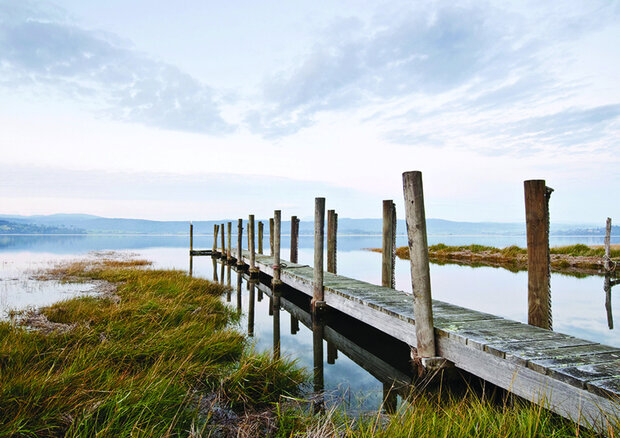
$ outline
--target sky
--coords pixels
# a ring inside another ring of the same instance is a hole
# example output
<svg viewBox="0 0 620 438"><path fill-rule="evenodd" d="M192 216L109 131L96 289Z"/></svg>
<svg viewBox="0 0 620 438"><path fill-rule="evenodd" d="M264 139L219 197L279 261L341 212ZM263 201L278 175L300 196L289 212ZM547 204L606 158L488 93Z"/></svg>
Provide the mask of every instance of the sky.
<svg viewBox="0 0 620 438"><path fill-rule="evenodd" d="M55 0L0 0L0 214L78 213L163 220L200 220L269 215L278 208L284 216L312 217L315 196L323 196L340 217L381 217L383 199L393 199L402 218L402 172L422 170L427 217L464 221L524 222L523 180L543 178L554 191L550 205L551 221L603 224L608 215L620 223L620 49L620 1L554 1L255 1Z"/></svg>

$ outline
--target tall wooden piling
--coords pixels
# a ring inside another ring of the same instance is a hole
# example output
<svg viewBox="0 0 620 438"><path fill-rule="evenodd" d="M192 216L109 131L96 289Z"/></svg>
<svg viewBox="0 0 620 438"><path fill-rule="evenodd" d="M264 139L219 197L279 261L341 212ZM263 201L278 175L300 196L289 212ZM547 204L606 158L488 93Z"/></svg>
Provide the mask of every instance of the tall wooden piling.
<svg viewBox="0 0 620 438"><path fill-rule="evenodd" d="M408 242L410 255L414 313L417 344L417 357L422 358L432 358L436 356L430 277L428 249L422 179L422 172L416 171L403 173L403 183Z"/></svg>
<svg viewBox="0 0 620 438"><path fill-rule="evenodd" d="M323 276L324 278L323 265L324 235L325 207L325 198L316 197L315 200L315 210L314 247L313 288L312 309L313 313L318 307L322 307L324 304L324 297Z"/></svg>
<svg viewBox="0 0 620 438"><path fill-rule="evenodd" d="M212 249L212 254L213 256L217 256L217 242L219 227L217 224L214 224L213 244Z"/></svg>
<svg viewBox="0 0 620 438"><path fill-rule="evenodd" d="M242 219L238 219L238 226L237 247L237 266L239 267L243 266L242 249L243 224L243 220Z"/></svg>
<svg viewBox="0 0 620 438"><path fill-rule="evenodd" d="M547 187L544 180L529 180L524 182L527 237L528 267L528 324L551 330L552 324L550 282L549 222L548 202L552 190Z"/></svg>
<svg viewBox="0 0 620 438"><path fill-rule="evenodd" d="M298 244L299 228L299 224L300 220L295 216L291 216L291 227L290 250L290 261L294 263L298 263Z"/></svg>
<svg viewBox="0 0 620 438"><path fill-rule="evenodd" d="M328 210L327 221L327 271L336 275L337 271L337 232L338 216L335 210Z"/></svg>
<svg viewBox="0 0 620 438"><path fill-rule="evenodd" d="M250 268L249 272L250 278L258 277L259 270L256 266L255 236L255 220L254 215L249 215L248 229L249 231L249 241L250 263Z"/></svg>
<svg viewBox="0 0 620 438"><path fill-rule="evenodd" d="M611 272L614 266L611 260L611 236L612 220L608 217L606 220L606 232L604 242L604 268L606 272Z"/></svg>
<svg viewBox="0 0 620 438"><path fill-rule="evenodd" d="M269 222L269 230L270 250L270 254L273 258L274 254L274 219L270 217Z"/></svg>
<svg viewBox="0 0 620 438"><path fill-rule="evenodd" d="M280 260L280 248L281 226L281 210L275 210L274 213L273 224L274 222L273 245L273 286L274 288L281 283L280 276L281 263Z"/></svg>
<svg viewBox="0 0 620 438"><path fill-rule="evenodd" d="M264 228L264 224L261 220L258 223L258 254L263 254L263 240Z"/></svg>
<svg viewBox="0 0 620 438"><path fill-rule="evenodd" d="M231 236L232 230L232 222L228 222L227 225L227 251L226 256L227 254L227 259L229 262L232 256L232 244L231 240L232 240Z"/></svg>
<svg viewBox="0 0 620 438"><path fill-rule="evenodd" d="M189 276L192 277L193 275L193 253L192 255L193 247L193 224L194 223L190 222L189 235L189 244L190 248L189 263Z"/></svg>
<svg viewBox="0 0 620 438"><path fill-rule="evenodd" d="M247 249L249 252L250 248L250 226L249 221L246 226L247 228Z"/></svg>
<svg viewBox="0 0 620 438"><path fill-rule="evenodd" d="M224 224L223 222L220 226L221 232L221 257L224 258L226 254L225 241L225 229Z"/></svg>
<svg viewBox="0 0 620 438"><path fill-rule="evenodd" d="M382 286L391 288L395 288L395 273L394 269L395 263L395 249L396 227L396 216L395 205L392 200L383 200L383 231L382 254Z"/></svg>

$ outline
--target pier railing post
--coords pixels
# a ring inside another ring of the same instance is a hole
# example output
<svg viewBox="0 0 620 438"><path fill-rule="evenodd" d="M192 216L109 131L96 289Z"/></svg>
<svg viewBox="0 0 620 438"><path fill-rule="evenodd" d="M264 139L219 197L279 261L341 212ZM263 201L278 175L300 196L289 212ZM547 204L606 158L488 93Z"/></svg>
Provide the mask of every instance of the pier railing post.
<svg viewBox="0 0 620 438"><path fill-rule="evenodd" d="M238 219L238 226L237 247L237 265L238 267L242 267L244 263L243 264L242 251L242 247L243 225L243 221L242 219Z"/></svg>
<svg viewBox="0 0 620 438"><path fill-rule="evenodd" d="M547 187L544 180L529 180L524 182L527 237L528 267L528 324L551 330L552 324L550 282L549 222L548 201L553 190Z"/></svg>
<svg viewBox="0 0 620 438"><path fill-rule="evenodd" d="M394 288L395 286L394 269L395 261L395 248L396 226L396 216L395 205L392 200L383 200L383 233L382 256L382 286L390 288Z"/></svg>
<svg viewBox="0 0 620 438"><path fill-rule="evenodd" d="M263 254L263 243L264 225L262 221L258 221L258 254Z"/></svg>
<svg viewBox="0 0 620 438"><path fill-rule="evenodd" d="M290 261L293 263L298 263L298 244L299 228L299 224L300 220L295 216L291 216L291 231L290 246Z"/></svg>
<svg viewBox="0 0 620 438"><path fill-rule="evenodd" d="M337 271L337 218L338 216L335 210L328 210L327 221L327 271L336 275Z"/></svg>
<svg viewBox="0 0 620 438"><path fill-rule="evenodd" d="M250 268L249 272L250 278L258 277L259 270L256 267L255 241L255 226L254 215L249 215L248 229L249 231L249 241L250 263Z"/></svg>
<svg viewBox="0 0 620 438"><path fill-rule="evenodd" d="M274 218L270 218L269 221L269 229L270 249L270 254L273 258L274 254Z"/></svg>
<svg viewBox="0 0 620 438"><path fill-rule="evenodd" d="M315 222L314 241L313 296L311 304L313 313L318 308L324 307L324 295L323 276L324 278L323 265L324 235L325 207L325 198L316 197L315 200Z"/></svg>
<svg viewBox="0 0 620 438"><path fill-rule="evenodd" d="M231 262L230 261L232 254L232 244L231 240L232 240L231 236L232 228L232 222L228 222L227 225L227 229L228 233L227 238L227 261Z"/></svg>
<svg viewBox="0 0 620 438"><path fill-rule="evenodd" d="M274 289L281 283L280 276L281 263L280 260L280 248L281 226L281 210L275 210L274 215L273 221L274 225L273 230L274 230L273 235L273 283L272 285Z"/></svg>
<svg viewBox="0 0 620 438"><path fill-rule="evenodd" d="M417 357L424 368L428 368L424 359L436 358L432 304L429 261L422 179L422 173L417 171L403 173L403 182L406 220L408 237L408 243L410 255L414 313L417 344Z"/></svg>

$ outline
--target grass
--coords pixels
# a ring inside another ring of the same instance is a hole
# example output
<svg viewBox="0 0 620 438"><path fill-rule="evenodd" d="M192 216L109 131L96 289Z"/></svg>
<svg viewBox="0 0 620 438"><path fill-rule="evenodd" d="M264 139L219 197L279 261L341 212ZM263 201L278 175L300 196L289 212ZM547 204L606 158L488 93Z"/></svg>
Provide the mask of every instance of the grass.
<svg viewBox="0 0 620 438"><path fill-rule="evenodd" d="M226 287L205 280L192 278L179 271L135 269L148 264L104 260L74 263L57 269L51 274L60 279L83 280L104 280L119 285L116 293L98 297L76 298L43 308L40 315L25 314L17 317L26 322L31 318L48 321L49 330L34 330L9 322L0 322L0 436L186 436L192 431L197 436L209 430L212 408L205 405L205 400L215 400L237 412L256 409L277 402L281 396L298 394L307 375L290 362L250 353L246 338L233 328L238 315L223 304L220 298Z"/></svg>

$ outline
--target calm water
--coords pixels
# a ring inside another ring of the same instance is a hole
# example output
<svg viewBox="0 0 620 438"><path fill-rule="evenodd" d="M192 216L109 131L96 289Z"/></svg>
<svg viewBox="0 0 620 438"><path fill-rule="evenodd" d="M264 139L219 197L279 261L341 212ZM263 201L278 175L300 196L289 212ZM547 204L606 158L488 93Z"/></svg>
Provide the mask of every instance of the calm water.
<svg viewBox="0 0 620 438"><path fill-rule="evenodd" d="M313 331L307 310L307 298L288 294L280 302L281 311L270 312L269 288L250 284L243 277L237 290L237 274L233 269L229 275L233 289L230 299L231 306L239 306L244 314L240 327L246 332L251 327L256 350L272 349L277 338L282 355L297 359L301 365L312 369L314 362L313 335L329 339L331 353L336 342L341 349L334 364L322 363L324 386L334 397L343 397L356 406L377 408L382 400L383 382L396 378L406 379L408 371L408 348L385 338L378 332L364 328L342 317L326 321ZM2 236L0 240L0 319L9 309L41 306L76 295L92 293L89 285L62 285L55 282L38 282L33 279L34 272L51 266L58 261L84 256L93 251L122 251L152 260L156 267L188 270L188 237L180 236ZM527 322L527 272L512 273L499 268L474 268L451 265L430 265L433 298L474 309L495 314L523 322ZM620 347L619 329L609 329L610 317L620 318L619 285L612 292L610 312L606 309L602 277L578 278L552 274L553 324L556 331L615 346ZM381 255L363 250L381 245L381 236L338 236L338 274L379 284ZM429 243L464 244L477 243L502 247L514 244L525 246L525 237L453 236L429 236ZM411 292L408 261L396 260L396 288ZM215 273L211 257L194 257L194 275L212 279ZM298 262L312 264L312 236L301 236ZM577 243L602 244L601 239L563 237L552 239L551 246ZM194 248L211 248L213 242L209 236L195 236ZM219 281L228 281L227 269L217 263L215 267ZM288 258L288 239L282 236L282 257ZM328 343L322 342L323 347L322 357L327 357ZM396 243L400 246L407 244L402 235ZM390 358L387 364L377 362L377 358ZM253 315L248 319L251 302L254 308ZM299 319L291 319L290 311ZM384 376L387 368L391 376Z"/></svg>

